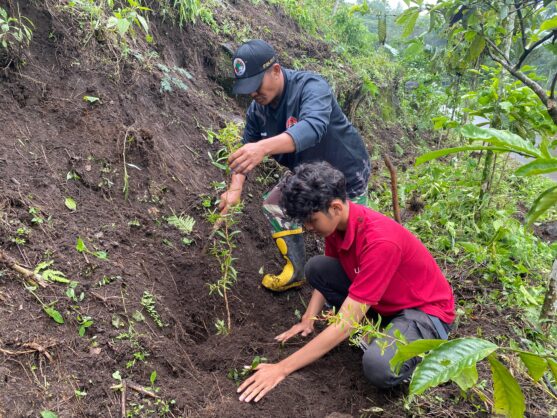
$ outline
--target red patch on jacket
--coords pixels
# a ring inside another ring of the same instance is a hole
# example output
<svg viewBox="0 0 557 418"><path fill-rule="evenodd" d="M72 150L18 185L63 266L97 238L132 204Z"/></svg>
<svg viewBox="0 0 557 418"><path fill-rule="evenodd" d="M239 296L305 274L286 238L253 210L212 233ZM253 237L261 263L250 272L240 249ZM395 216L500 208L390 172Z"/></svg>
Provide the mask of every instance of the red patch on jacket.
<svg viewBox="0 0 557 418"><path fill-rule="evenodd" d="M298 121L295 117L289 117L286 122L286 129L288 129L295 125Z"/></svg>

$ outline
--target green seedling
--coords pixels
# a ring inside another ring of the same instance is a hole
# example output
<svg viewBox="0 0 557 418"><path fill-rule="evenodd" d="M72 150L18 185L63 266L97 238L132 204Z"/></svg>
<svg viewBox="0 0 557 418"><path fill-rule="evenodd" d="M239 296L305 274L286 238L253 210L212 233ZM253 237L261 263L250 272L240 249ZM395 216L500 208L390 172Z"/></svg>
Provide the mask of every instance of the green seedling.
<svg viewBox="0 0 557 418"><path fill-rule="evenodd" d="M117 280L121 279L121 276L103 276L103 278L95 285L98 287L102 287L110 284Z"/></svg>
<svg viewBox="0 0 557 418"><path fill-rule="evenodd" d="M81 178L74 170L70 170L67 174L66 176L66 180L76 180L76 181L81 179Z"/></svg>
<svg viewBox="0 0 557 418"><path fill-rule="evenodd" d="M100 98L94 96L90 96L86 95L84 97L83 95L83 100L88 103L90 104L101 103Z"/></svg>
<svg viewBox="0 0 557 418"><path fill-rule="evenodd" d="M44 303L38 296L35 292L37 287L26 286L26 290L28 290L36 299L40 304L44 312L50 317L58 324L63 324L64 320L62 314L53 307L56 303L56 301L52 302L49 304Z"/></svg>
<svg viewBox="0 0 557 418"><path fill-rule="evenodd" d="M154 295L147 291L144 291L143 295L141 299L141 304L145 309L154 322L161 328L165 326L160 316L156 310L155 305L156 304Z"/></svg>
<svg viewBox="0 0 557 418"><path fill-rule="evenodd" d="M83 316L79 313L77 316L77 321L79 325L78 329L78 333L80 337L84 336L87 329L92 326L94 322L92 318L92 317L87 316Z"/></svg>
<svg viewBox="0 0 557 418"><path fill-rule="evenodd" d="M53 412L49 410L44 410L42 411L41 412L41 418L58 418L58 416Z"/></svg>
<svg viewBox="0 0 557 418"><path fill-rule="evenodd" d="M77 207L77 204L75 200L71 197L66 197L65 202L65 206L71 211L76 211Z"/></svg>
<svg viewBox="0 0 557 418"><path fill-rule="evenodd" d="M238 385L244 380L251 374L252 374L261 363L267 363L267 358L259 356L255 356L252 361L250 365L246 365L239 369L234 368L230 370L227 374L227 378L233 381Z"/></svg>
<svg viewBox="0 0 557 418"><path fill-rule="evenodd" d="M40 210L34 207L30 207L29 210L29 214L32 215L31 223L36 224L36 225L41 224L44 222L44 218L41 216L40 211Z"/></svg>
<svg viewBox="0 0 557 418"><path fill-rule="evenodd" d="M34 272L35 274L39 274L43 279L47 281L61 283L66 284L70 284L71 280L68 279L63 272L57 270L49 269L49 267L55 262L52 260L40 263L35 267Z"/></svg>
<svg viewBox="0 0 557 418"><path fill-rule="evenodd" d="M173 215L166 218L168 224L173 226L177 228L182 234L187 235L191 234L192 231L195 224L195 219L188 215L181 215L177 216Z"/></svg>
<svg viewBox="0 0 557 418"><path fill-rule="evenodd" d="M84 253L92 255L100 259L107 260L108 256L107 252L103 251L90 251L86 246L83 240L79 237L77 239L76 246L76 250L80 253Z"/></svg>
<svg viewBox="0 0 557 418"><path fill-rule="evenodd" d="M140 221L136 219L133 219L128 222L128 226L133 227L140 227L141 225Z"/></svg>
<svg viewBox="0 0 557 418"><path fill-rule="evenodd" d="M66 290L66 296L76 303L82 302L85 296L85 293L83 292L80 293L78 297L75 290L79 283L75 281L70 281L70 282L67 289Z"/></svg>
<svg viewBox="0 0 557 418"><path fill-rule="evenodd" d="M80 399L86 396L87 394L87 392L83 390L75 389L74 392L75 396L79 399Z"/></svg>
<svg viewBox="0 0 557 418"><path fill-rule="evenodd" d="M112 377L117 383L116 384L111 386L111 389L114 390L121 391L123 388L123 380L119 371L120 370L115 370L117 371L113 372Z"/></svg>

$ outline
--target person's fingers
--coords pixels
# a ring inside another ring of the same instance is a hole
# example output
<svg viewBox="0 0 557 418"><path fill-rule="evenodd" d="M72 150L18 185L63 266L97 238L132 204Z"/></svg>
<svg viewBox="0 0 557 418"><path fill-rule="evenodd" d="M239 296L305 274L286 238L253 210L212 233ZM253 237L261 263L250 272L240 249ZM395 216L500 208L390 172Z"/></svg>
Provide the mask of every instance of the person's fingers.
<svg viewBox="0 0 557 418"><path fill-rule="evenodd" d="M244 399L245 402L249 402L261 392L265 387L265 383L259 383L261 384L256 384L252 385L253 387L251 391Z"/></svg>
<svg viewBox="0 0 557 418"><path fill-rule="evenodd" d="M238 387L237 391L238 393L241 392L251 384L255 379L255 375L252 375L247 379Z"/></svg>
<svg viewBox="0 0 557 418"><path fill-rule="evenodd" d="M266 387L263 390L262 389L254 400L254 402L257 402L265 396L269 391L273 389L276 385L272 385L274 386Z"/></svg>
<svg viewBox="0 0 557 418"><path fill-rule="evenodd" d="M245 150L244 147L241 147L232 154L230 155L228 159L229 163L231 163L238 158L243 155Z"/></svg>

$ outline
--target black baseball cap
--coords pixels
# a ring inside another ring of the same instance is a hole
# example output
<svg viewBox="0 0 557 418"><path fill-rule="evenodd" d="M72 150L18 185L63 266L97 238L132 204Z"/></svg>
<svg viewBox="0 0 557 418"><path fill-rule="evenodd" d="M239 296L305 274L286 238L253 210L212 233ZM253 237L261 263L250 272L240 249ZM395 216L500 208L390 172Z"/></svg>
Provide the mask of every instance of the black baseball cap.
<svg viewBox="0 0 557 418"><path fill-rule="evenodd" d="M233 58L233 66L235 78L235 83L233 87L233 93L238 94L250 94L257 90L261 84L265 71L273 65L276 61L276 55L274 50L269 44L262 40L250 40L239 47Z"/></svg>

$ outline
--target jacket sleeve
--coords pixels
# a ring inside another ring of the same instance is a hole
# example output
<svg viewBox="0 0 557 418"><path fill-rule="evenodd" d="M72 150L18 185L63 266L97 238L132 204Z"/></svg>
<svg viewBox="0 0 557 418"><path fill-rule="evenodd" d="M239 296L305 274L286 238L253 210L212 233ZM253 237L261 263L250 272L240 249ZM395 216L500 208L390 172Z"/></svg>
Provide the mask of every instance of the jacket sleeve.
<svg viewBox="0 0 557 418"><path fill-rule="evenodd" d="M258 122L256 116L256 111L255 102L252 102L247 111L246 116L246 121L242 140L243 144L250 142L256 142L261 139L261 130Z"/></svg>
<svg viewBox="0 0 557 418"><path fill-rule="evenodd" d="M332 108L332 93L327 83L323 79L315 78L307 81L302 90L300 102L299 121L286 131L293 139L298 153L319 143L324 135L329 125Z"/></svg>

